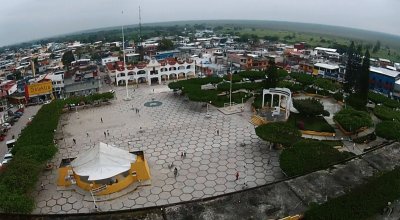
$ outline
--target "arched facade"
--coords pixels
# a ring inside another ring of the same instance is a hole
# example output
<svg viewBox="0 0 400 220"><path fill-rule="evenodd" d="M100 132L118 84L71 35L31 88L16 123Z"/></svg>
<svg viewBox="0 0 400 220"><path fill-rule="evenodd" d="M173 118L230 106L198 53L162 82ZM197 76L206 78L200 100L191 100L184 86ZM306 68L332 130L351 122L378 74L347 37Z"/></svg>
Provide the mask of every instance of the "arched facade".
<svg viewBox="0 0 400 220"><path fill-rule="evenodd" d="M144 68L138 68L136 67L128 69L121 68L114 71L109 72L110 77L119 85L123 85L125 81L140 83L147 82L150 86L152 81L156 78L159 84L166 81L166 80L191 78L195 77L195 67L194 62L188 62L169 64L171 63L161 63L155 60L151 60Z"/></svg>

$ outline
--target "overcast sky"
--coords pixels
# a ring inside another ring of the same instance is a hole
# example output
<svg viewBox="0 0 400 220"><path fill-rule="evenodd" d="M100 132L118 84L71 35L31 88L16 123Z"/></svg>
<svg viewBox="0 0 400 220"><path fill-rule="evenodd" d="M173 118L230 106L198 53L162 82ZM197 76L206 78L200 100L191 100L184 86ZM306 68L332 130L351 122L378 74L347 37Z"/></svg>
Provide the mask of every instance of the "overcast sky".
<svg viewBox="0 0 400 220"><path fill-rule="evenodd" d="M127 24L138 24L138 5L142 5L142 23L165 21L192 20L231 19L239 20L243 19L288 21L325 24L352 27L400 35L400 0L274 0L201 0L197 1L185 0L3 0L0 9L0 46L67 33L83 30ZM124 15L120 14L123 9Z"/></svg>

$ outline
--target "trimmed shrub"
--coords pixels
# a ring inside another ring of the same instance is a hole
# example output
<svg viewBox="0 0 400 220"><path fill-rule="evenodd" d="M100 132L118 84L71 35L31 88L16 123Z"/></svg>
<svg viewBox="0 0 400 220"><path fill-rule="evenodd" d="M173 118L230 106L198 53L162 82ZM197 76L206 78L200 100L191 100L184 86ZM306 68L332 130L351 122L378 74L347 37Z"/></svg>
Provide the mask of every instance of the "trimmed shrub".
<svg viewBox="0 0 400 220"><path fill-rule="evenodd" d="M308 117L303 115L292 113L291 113L287 123L301 130L308 130L322 132L329 132L334 133L335 131L334 129L324 118L320 116L314 117Z"/></svg>
<svg viewBox="0 0 400 220"><path fill-rule="evenodd" d="M385 106L380 106L376 105L373 111L373 112L375 115L377 117L382 120L395 120L400 121L400 112L392 109Z"/></svg>
<svg viewBox="0 0 400 220"><path fill-rule="evenodd" d="M275 123L270 123L259 126L255 129L257 135L262 139L269 142L277 144L281 144L285 146L285 147L289 147L301 139L301 133L298 129L287 123L283 122L273 122Z"/></svg>
<svg viewBox="0 0 400 220"><path fill-rule="evenodd" d="M370 91L368 94L368 99L375 103L376 104L382 104L390 108L400 108L400 102L396 100L391 99L388 97L381 94L380 94L373 92Z"/></svg>
<svg viewBox="0 0 400 220"><path fill-rule="evenodd" d="M326 168L330 165L337 162L341 161L353 155L347 152L343 154L337 150L329 145L325 143L320 141L310 140L305 139L296 143L290 148L285 148L282 152L280 156L280 167L288 176L292 176L304 174L313 171Z"/></svg>
<svg viewBox="0 0 400 220"><path fill-rule="evenodd" d="M376 130L375 128L376 135L389 140L394 140L399 141L400 139L400 122L396 121L384 121L376 125Z"/></svg>
<svg viewBox="0 0 400 220"><path fill-rule="evenodd" d="M359 111L349 108L340 111L334 116L334 120L338 123L339 123L342 128L349 132L355 132L360 129L364 127L371 127L373 124L372 120L370 116L367 112L361 111Z"/></svg>
<svg viewBox="0 0 400 220"><path fill-rule="evenodd" d="M324 112L324 107L320 101L316 99L301 99L299 100L293 100L293 104L295 108L299 111L300 114L305 115L309 117L317 116L318 115L322 115Z"/></svg>

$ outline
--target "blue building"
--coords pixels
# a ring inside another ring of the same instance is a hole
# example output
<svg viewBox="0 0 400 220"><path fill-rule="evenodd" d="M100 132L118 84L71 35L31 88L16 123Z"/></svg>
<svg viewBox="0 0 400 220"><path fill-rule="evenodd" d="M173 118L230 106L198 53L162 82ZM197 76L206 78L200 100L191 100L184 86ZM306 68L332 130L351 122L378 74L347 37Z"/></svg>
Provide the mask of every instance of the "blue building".
<svg viewBox="0 0 400 220"><path fill-rule="evenodd" d="M395 89L396 81L400 80L400 72L395 71L379 67L370 67L370 76L369 74L370 82L370 87L369 85L370 90L374 90L374 91L392 96Z"/></svg>

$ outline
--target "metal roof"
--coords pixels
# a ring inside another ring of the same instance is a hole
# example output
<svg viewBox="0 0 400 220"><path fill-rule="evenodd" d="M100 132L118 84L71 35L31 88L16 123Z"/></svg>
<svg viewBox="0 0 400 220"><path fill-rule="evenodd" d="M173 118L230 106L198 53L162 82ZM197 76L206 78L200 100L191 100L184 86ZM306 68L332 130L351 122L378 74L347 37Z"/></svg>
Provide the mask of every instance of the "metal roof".
<svg viewBox="0 0 400 220"><path fill-rule="evenodd" d="M384 75L391 77L398 77L398 76L400 73L400 72L387 69L379 67L370 67L370 71L373 72Z"/></svg>

